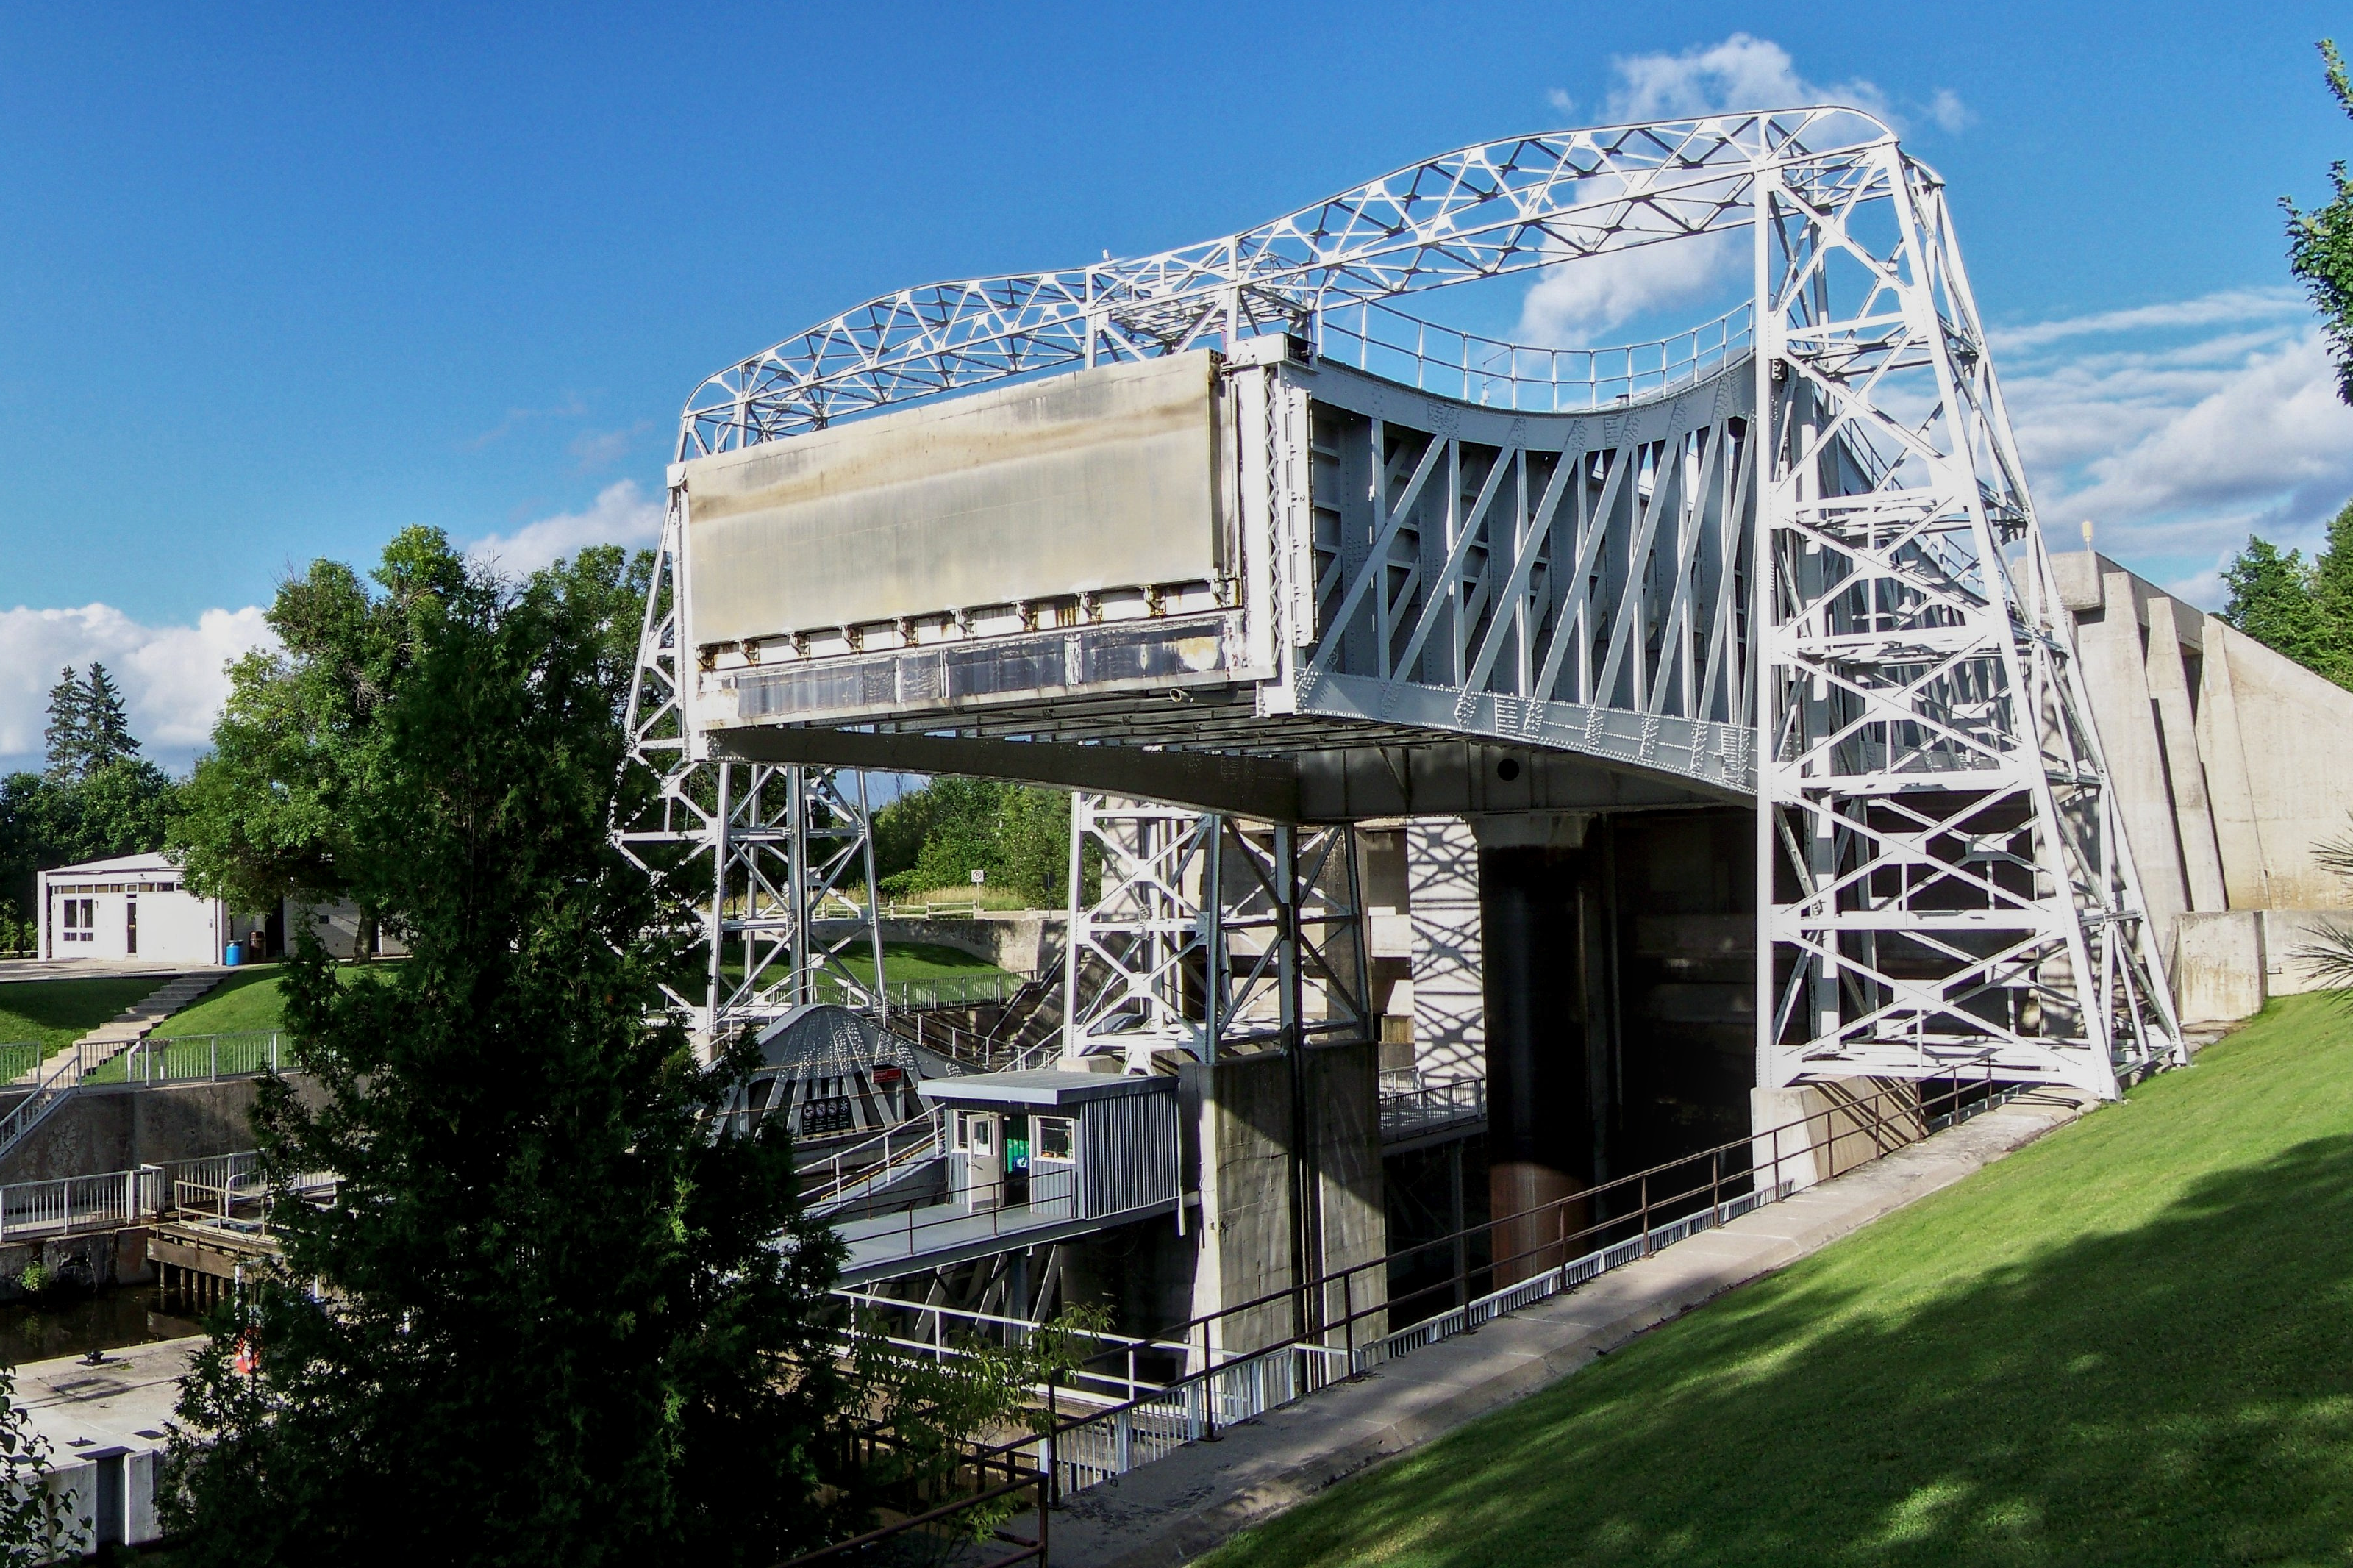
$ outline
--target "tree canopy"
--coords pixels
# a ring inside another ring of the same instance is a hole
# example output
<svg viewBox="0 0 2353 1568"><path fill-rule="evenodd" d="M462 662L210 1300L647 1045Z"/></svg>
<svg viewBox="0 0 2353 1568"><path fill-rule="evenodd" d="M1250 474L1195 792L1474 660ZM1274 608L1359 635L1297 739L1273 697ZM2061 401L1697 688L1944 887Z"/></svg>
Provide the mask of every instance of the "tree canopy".
<svg viewBox="0 0 2353 1568"><path fill-rule="evenodd" d="M2338 373L2340 396L2353 404L2353 178L2348 178L2346 162L2338 160L2330 170L2332 195L2327 203L2310 211L2301 210L2290 197L2280 198L2286 216L2291 270L2306 289L2324 322ZM2319 43L2327 85L2341 110L2353 118L2353 83L2333 40Z"/></svg>
<svg viewBox="0 0 2353 1568"><path fill-rule="evenodd" d="M51 692L47 730L47 767L43 773L21 772L0 779L0 949L30 942L38 870L94 859L164 849L178 786L154 763L139 755L140 745L130 731L120 692L101 665L92 663L86 678L68 668Z"/></svg>
<svg viewBox="0 0 2353 1568"><path fill-rule="evenodd" d="M874 815L877 874L886 891L903 894L934 889L968 888L972 871L982 870L988 885L1010 889L1037 906L1056 907L1065 902L1068 891L1071 807L1066 791L978 778L939 776L900 796Z"/></svg>
<svg viewBox="0 0 2353 1568"><path fill-rule="evenodd" d="M2296 550L2284 553L2261 537L2252 537L2223 574L2230 595L2222 618L2247 635L2339 684L2353 689L2353 503L2348 503L2329 524L2324 547L2308 563ZM2353 405L2353 181L2341 159L2331 167L2332 198L2308 212L2284 196L2290 267L2318 310L2337 368L2339 397ZM2333 40L2318 44L2328 89L2348 117L2353 117L2353 82Z"/></svg>
<svg viewBox="0 0 2353 1568"><path fill-rule="evenodd" d="M137 756L141 746L131 733L121 693L101 663L92 661L84 676L67 667L49 695L47 724L44 732L47 776L59 783L74 783L98 771Z"/></svg>
<svg viewBox="0 0 2353 1568"><path fill-rule="evenodd" d="M183 791L170 841L186 867L190 888L247 910L274 909L282 899L314 904L348 899L361 905L364 926L376 916L356 875L352 837L358 805L374 791L389 730L376 720L451 605L476 590L465 564L437 529L410 528L395 538L366 581L341 562L315 561L305 574L282 584L265 617L281 647L251 651L229 668L231 688L208 754L199 760ZM614 561L585 556L572 570L618 572Z"/></svg>
<svg viewBox="0 0 2353 1568"><path fill-rule="evenodd" d="M286 588L272 613L289 652L243 668L222 744L281 810L280 837L208 841L216 877L274 875L311 889L318 865L399 930L412 955L383 974L341 984L306 925L286 982L294 1058L316 1097L269 1081L255 1114L264 1166L274 1184L328 1169L341 1179L326 1209L285 1205L274 1218L286 1268L256 1292L249 1321L222 1324L186 1387L172 1503L192 1562L247 1565L394 1557L411 1562L705 1563L773 1561L780 1542L818 1533L820 1442L840 1396L831 1352L815 1329L837 1244L798 1208L782 1123L714 1139L702 1120L747 1069L744 1049L699 1067L681 1029L660 1016L659 982L676 963L647 879L624 870L605 833L623 749L617 715L630 670L611 627L642 604L643 567L598 549L512 587L469 565L438 536L413 530L388 550L371 595L352 573L321 567ZM282 739L259 732L265 714L287 714L301 727ZM237 1342L259 1344L258 1376L232 1370ZM259 867L234 870L237 844L255 844Z"/></svg>

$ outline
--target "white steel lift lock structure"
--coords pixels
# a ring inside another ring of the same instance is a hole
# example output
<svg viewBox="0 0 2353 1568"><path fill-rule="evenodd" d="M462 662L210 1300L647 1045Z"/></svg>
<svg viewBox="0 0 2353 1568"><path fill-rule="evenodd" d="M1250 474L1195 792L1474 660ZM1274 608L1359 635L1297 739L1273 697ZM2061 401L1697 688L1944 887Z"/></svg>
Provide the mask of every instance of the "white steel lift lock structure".
<svg viewBox="0 0 2353 1568"><path fill-rule="evenodd" d="M783 822L719 805L784 769L815 799L839 767L998 774L1318 831L1374 816L1745 803L1757 808L1757 1084L1978 1072L2115 1094L2120 1079L2180 1058L2180 1041L2037 521L1937 177L1860 111L1807 108L1511 138L1430 159L1259 227L1154 257L904 290L871 300L711 377L686 405L631 725L673 815L626 840L691 847L705 877ZM1749 296L1726 314L1664 342L1598 351L1529 348L1434 324L1402 309L1432 290L1736 231L1749 240ZM684 999L712 1028L775 1004L828 959L805 913L759 930L800 932L766 990L714 962L708 996ZM1213 1048L1201 1002L1129 979L1124 1024ZM1196 948L1219 953L1227 911L1195 879L1165 890L1195 902ZM711 882L713 938L738 920L748 868ZM1344 952L1321 965L1328 996L1351 984ZM1336 887L1316 909L1354 918Z"/></svg>

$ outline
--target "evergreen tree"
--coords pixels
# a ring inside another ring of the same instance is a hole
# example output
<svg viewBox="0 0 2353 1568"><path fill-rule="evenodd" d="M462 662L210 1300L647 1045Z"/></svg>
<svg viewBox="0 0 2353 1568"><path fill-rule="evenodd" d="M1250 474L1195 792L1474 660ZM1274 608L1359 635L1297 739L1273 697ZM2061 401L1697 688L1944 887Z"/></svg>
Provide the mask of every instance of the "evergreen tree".
<svg viewBox="0 0 2353 1568"><path fill-rule="evenodd" d="M2280 199L2287 216L2290 266L2322 314L2338 371L2340 397L2353 404L2353 181L2341 159L2331 167L2332 196L2327 203L2310 212L2301 211L2288 196ZM2348 116L2353 116L2353 83L2333 41L2319 43L2328 89Z"/></svg>
<svg viewBox="0 0 2353 1568"><path fill-rule="evenodd" d="M818 1472L843 1396L831 1343L816 1328L838 1251L829 1228L799 1209L782 1122L714 1140L702 1120L749 1069L748 1044L704 1070L661 1008L660 981L684 979L648 883L622 863L605 833L620 759L629 640L608 636L617 606L633 624L643 584L607 550L510 590L469 569L438 536L397 541L378 580L417 589L400 613L409 642L343 744L357 770L338 775L333 853L345 887L396 922L413 955L386 974L342 984L306 926L285 985L295 1057L314 1095L267 1079L255 1116L266 1174L281 1188L305 1170L339 1173L332 1205L282 1204L272 1216L286 1267L254 1289L248 1320L221 1324L185 1386L168 1506L190 1563L767 1563L828 1531ZM238 1345L259 1347L254 1376L233 1370Z"/></svg>
<svg viewBox="0 0 2353 1568"><path fill-rule="evenodd" d="M47 778L63 781L79 778L89 766L90 714L88 689L70 665L61 670L59 682L52 688L48 697L48 721L44 732Z"/></svg>
<svg viewBox="0 0 2353 1568"><path fill-rule="evenodd" d="M84 743L90 771L136 757L141 745L131 734L121 694L101 663L92 661L84 681Z"/></svg>

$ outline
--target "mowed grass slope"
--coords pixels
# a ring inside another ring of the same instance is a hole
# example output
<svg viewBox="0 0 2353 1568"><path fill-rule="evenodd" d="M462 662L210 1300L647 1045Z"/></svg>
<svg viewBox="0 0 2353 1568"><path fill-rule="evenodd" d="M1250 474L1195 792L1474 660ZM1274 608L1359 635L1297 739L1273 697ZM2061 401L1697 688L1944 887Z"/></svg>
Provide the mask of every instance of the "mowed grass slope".
<svg viewBox="0 0 2353 1568"><path fill-rule="evenodd" d="M226 976L212 990L158 1026L151 1037L169 1037L282 1029L284 1001L280 985L280 967L274 963L238 968Z"/></svg>
<svg viewBox="0 0 2353 1568"><path fill-rule="evenodd" d="M0 1044L39 1042L46 1056L118 1016L168 983L164 976L96 976L80 978L16 981L0 984Z"/></svg>
<svg viewBox="0 0 2353 1568"><path fill-rule="evenodd" d="M1491 1568L1561 1564L2342 1563L2353 1559L2353 1019L2320 996L2288 999L2177 1073L1802 1263L1666 1326L1546 1392L1331 1492L1233 1542L1208 1560L1220 1567L1352 1563Z"/></svg>

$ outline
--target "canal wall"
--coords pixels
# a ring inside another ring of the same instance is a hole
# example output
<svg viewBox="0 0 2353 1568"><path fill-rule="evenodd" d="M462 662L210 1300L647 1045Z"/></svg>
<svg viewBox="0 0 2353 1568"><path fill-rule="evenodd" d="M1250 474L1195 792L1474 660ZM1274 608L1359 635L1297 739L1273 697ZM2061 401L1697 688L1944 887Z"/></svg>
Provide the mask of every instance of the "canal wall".
<svg viewBox="0 0 2353 1568"><path fill-rule="evenodd" d="M249 1114L261 1079L244 1078L221 1081L153 1085L86 1085L78 1090L0 1159L0 1184L89 1175L247 1151L256 1147ZM298 1097L309 1102L316 1092L307 1076L290 1076Z"/></svg>

